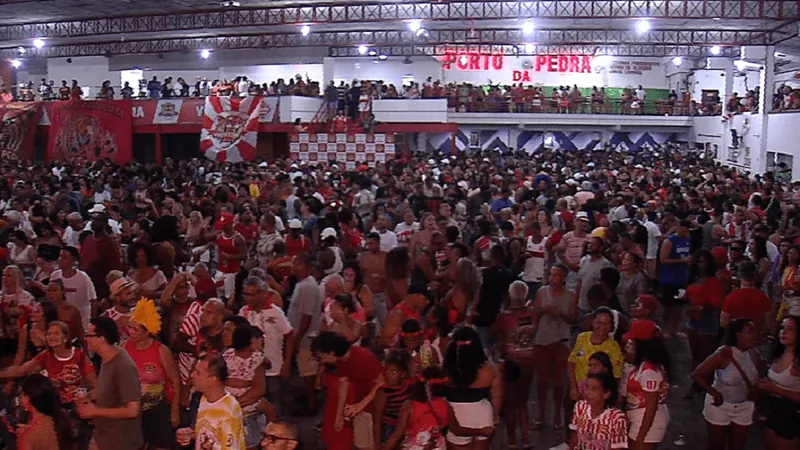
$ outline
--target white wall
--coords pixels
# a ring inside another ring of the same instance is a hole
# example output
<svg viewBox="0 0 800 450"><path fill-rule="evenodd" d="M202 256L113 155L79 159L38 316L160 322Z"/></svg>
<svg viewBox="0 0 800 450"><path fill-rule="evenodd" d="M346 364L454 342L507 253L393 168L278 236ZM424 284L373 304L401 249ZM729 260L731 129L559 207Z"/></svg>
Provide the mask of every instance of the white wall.
<svg viewBox="0 0 800 450"><path fill-rule="evenodd" d="M60 86L62 80L66 80L70 85L73 79L78 80L79 84L84 88L84 95L89 97L94 98L103 82L107 80L111 81L113 86L119 84L120 78L119 72L113 72L109 70L108 63L108 58L101 56L92 56L90 57L79 57L71 58L72 63L68 63L66 58L56 58L47 60L47 75L48 79L55 80L57 86Z"/></svg>
<svg viewBox="0 0 800 450"><path fill-rule="evenodd" d="M317 81L321 83L323 78L323 64L288 64L286 65L266 65L244 66L224 66L219 69L219 78L226 78L230 81L238 76L246 76L250 79L261 84L271 82L281 78L288 83L289 79L293 79L298 73L305 81L308 76L312 81Z"/></svg>
<svg viewBox="0 0 800 450"><path fill-rule="evenodd" d="M702 69L694 71L693 75L691 79L694 83L692 87L692 99L698 101L702 98L702 90L718 90L720 97L724 97L725 87L725 83L724 70L714 70ZM737 92L739 96L744 96L748 90L753 90L760 82L760 72L755 70L743 73L735 73L733 80L733 92Z"/></svg>
<svg viewBox="0 0 800 450"><path fill-rule="evenodd" d="M773 152L793 155L793 165L792 170L793 180L800 180L800 147L797 146L800 141L800 114L796 113L780 113L769 115L767 142L767 152Z"/></svg>
<svg viewBox="0 0 800 450"><path fill-rule="evenodd" d="M413 64L403 64L403 58L395 57L375 63L375 57L362 57L360 58L334 58L334 80L338 86L340 80L349 83L354 79L363 80L382 80L388 84L394 84L399 90L404 76L413 76L415 81L421 83L430 76L433 80L442 79L442 71L440 63L432 57L412 58Z"/></svg>

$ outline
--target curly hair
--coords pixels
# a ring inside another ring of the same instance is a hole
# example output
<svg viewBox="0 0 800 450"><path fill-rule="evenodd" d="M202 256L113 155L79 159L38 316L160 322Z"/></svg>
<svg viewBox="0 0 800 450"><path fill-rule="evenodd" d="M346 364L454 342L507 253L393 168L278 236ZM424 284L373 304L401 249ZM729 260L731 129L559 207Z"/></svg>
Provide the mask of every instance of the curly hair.
<svg viewBox="0 0 800 450"><path fill-rule="evenodd" d="M473 328L469 327L460 327L454 331L451 341L445 353L443 366L446 373L452 381L455 386L462 387L468 387L477 379L480 369L488 360L483 347L479 336Z"/></svg>

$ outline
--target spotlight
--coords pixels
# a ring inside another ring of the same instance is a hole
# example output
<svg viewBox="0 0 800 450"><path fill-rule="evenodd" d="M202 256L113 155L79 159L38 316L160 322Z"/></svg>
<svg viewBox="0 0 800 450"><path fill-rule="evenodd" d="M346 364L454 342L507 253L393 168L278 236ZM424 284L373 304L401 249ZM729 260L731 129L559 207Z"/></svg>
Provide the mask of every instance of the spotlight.
<svg viewBox="0 0 800 450"><path fill-rule="evenodd" d="M303 37L309 35L311 30L309 26L307 25L303 25L300 30Z"/></svg>
<svg viewBox="0 0 800 450"><path fill-rule="evenodd" d="M211 54L210 50L206 49L205 49L201 51L200 55L202 59L207 59L209 58Z"/></svg>
<svg viewBox="0 0 800 450"><path fill-rule="evenodd" d="M364 55L366 54L368 50L367 46L363 45L359 45L358 48L358 52L360 55Z"/></svg>
<svg viewBox="0 0 800 450"><path fill-rule="evenodd" d="M679 56L672 58L673 65L674 63L677 67L678 66L682 65L683 61L683 58Z"/></svg>
<svg viewBox="0 0 800 450"><path fill-rule="evenodd" d="M376 56L378 54L376 50L372 49L371 49L368 51L368 55L371 56Z"/></svg>
<svg viewBox="0 0 800 450"><path fill-rule="evenodd" d="M40 39L41 38L36 38L35 40L34 38L33 44L35 48L39 49L43 48L45 44L44 40Z"/></svg>
<svg viewBox="0 0 800 450"><path fill-rule="evenodd" d="M416 20L412 20L414 21L409 22L408 26L409 30L416 33L417 31L421 29L421 25L420 21Z"/></svg>
<svg viewBox="0 0 800 450"><path fill-rule="evenodd" d="M536 46L535 44L527 43L529 44L525 44L525 52L528 54L535 52Z"/></svg>
<svg viewBox="0 0 800 450"><path fill-rule="evenodd" d="M715 56L720 54L721 52L721 47L717 45L715 45L710 48L710 53Z"/></svg>
<svg viewBox="0 0 800 450"><path fill-rule="evenodd" d="M425 29L423 28L419 28L415 33L416 37L421 38L426 38L429 36L429 32Z"/></svg>
<svg viewBox="0 0 800 450"><path fill-rule="evenodd" d="M20 46L17 49L18 54L20 55L24 55L26 53L26 49L24 47Z"/></svg>
<svg viewBox="0 0 800 450"><path fill-rule="evenodd" d="M643 34L649 32L651 29L651 24L649 20L641 20L637 21L635 26L636 30L639 34Z"/></svg>
<svg viewBox="0 0 800 450"><path fill-rule="evenodd" d="M523 33L527 35L533 33L535 29L535 24L529 21L527 21L523 24L522 29Z"/></svg>
<svg viewBox="0 0 800 450"><path fill-rule="evenodd" d="M15 59L11 61L11 64L13 68L17 69L21 67L22 63L19 59Z"/></svg>
<svg viewBox="0 0 800 450"><path fill-rule="evenodd" d="M388 59L388 56L384 54L382 54L378 56L378 59L383 61Z"/></svg>

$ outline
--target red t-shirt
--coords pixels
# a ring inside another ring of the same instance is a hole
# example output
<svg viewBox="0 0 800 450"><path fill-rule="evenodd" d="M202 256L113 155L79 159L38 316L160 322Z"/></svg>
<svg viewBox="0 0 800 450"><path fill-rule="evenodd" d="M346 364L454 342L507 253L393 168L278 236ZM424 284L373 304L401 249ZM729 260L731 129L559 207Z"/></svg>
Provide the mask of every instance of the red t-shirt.
<svg viewBox="0 0 800 450"><path fill-rule="evenodd" d="M384 368L378 359L368 350L362 347L353 346L350 351L350 355L347 361L339 361L337 365L336 375L347 378L354 385L356 402L360 401L366 397L373 387L377 378L383 374ZM371 412L371 404L365 408L365 411Z"/></svg>
<svg viewBox="0 0 800 450"><path fill-rule="evenodd" d="M257 224L253 223L246 225L239 223L234 227L235 231L242 235L248 243L254 242L258 239L259 235L259 227Z"/></svg>
<svg viewBox="0 0 800 450"><path fill-rule="evenodd" d="M298 254L303 252L310 253L311 249L310 241L306 236L300 235L297 239L290 235L286 235L284 239L286 252L286 255L292 257Z"/></svg>
<svg viewBox="0 0 800 450"><path fill-rule="evenodd" d="M771 310L772 306L769 298L761 290L754 288L741 288L734 291L727 295L724 301L722 310L727 313L733 318L746 318L753 322L758 330L762 330L766 313Z"/></svg>
<svg viewBox="0 0 800 450"><path fill-rule="evenodd" d="M44 351L33 358L39 363L42 368L42 374L46 376L52 381L60 396L62 404L70 403L74 401L77 388L87 385L83 382L89 374L94 373L95 369L92 363L86 356L81 349L73 348L71 357L66 360L60 360L54 355L52 351Z"/></svg>

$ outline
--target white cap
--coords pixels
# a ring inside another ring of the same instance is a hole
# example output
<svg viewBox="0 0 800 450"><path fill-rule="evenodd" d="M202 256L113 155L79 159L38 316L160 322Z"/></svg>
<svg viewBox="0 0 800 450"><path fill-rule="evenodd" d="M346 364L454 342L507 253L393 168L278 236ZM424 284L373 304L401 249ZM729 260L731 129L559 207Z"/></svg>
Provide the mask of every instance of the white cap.
<svg viewBox="0 0 800 450"><path fill-rule="evenodd" d="M593 168L595 167L595 163L593 162L588 162L587 165L587 167Z"/></svg>
<svg viewBox="0 0 800 450"><path fill-rule="evenodd" d="M588 222L589 220L588 213L584 211L579 211L576 216L576 220L583 220Z"/></svg>
<svg viewBox="0 0 800 450"><path fill-rule="evenodd" d="M301 229L302 227L302 222L298 219L292 219L288 221L288 227L291 229Z"/></svg>
<svg viewBox="0 0 800 450"><path fill-rule="evenodd" d="M325 239L329 237L337 237L338 235L337 231L333 228L329 227L324 229L320 235L320 239Z"/></svg>
<svg viewBox="0 0 800 450"><path fill-rule="evenodd" d="M106 210L105 205L97 203L88 211L90 214L97 213L104 213Z"/></svg>

